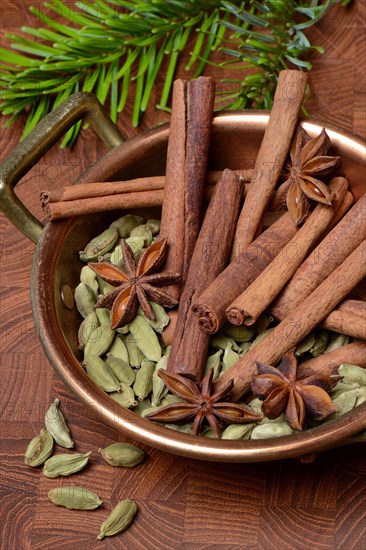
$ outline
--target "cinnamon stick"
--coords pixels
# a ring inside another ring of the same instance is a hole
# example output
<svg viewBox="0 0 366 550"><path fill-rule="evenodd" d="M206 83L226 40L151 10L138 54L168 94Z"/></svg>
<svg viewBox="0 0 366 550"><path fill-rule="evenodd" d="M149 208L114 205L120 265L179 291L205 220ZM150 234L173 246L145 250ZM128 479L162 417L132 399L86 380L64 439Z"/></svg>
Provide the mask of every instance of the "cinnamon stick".
<svg viewBox="0 0 366 550"><path fill-rule="evenodd" d="M347 300L339 305L339 307L332 312L320 323L319 327L350 336L355 338L366 339L366 316L360 316L358 311L344 310L340 307L344 303L353 300ZM162 334L162 338L164 346L172 345L177 316L177 311L170 311L168 314L170 318L170 322L164 330ZM361 304L366 307L366 303L357 301Z"/></svg>
<svg viewBox="0 0 366 550"><path fill-rule="evenodd" d="M228 321L235 325L252 325L280 292L307 256L309 252L327 228L339 204L344 198L348 188L348 181L342 177L336 177L330 182L329 187L333 195L333 207L326 205L318 204L301 228L267 267L253 282L226 310Z"/></svg>
<svg viewBox="0 0 366 550"><path fill-rule="evenodd" d="M323 328L358 338L366 340L366 302L359 300L347 299L340 303L335 310L328 315L320 325Z"/></svg>
<svg viewBox="0 0 366 550"><path fill-rule="evenodd" d="M237 258L255 238L260 231L260 225L264 214L267 208L286 159L297 123L300 110L307 84L307 74L300 71L285 70L280 72L272 109L270 116L256 161L254 169L254 176L240 215L234 241L232 257Z"/></svg>
<svg viewBox="0 0 366 550"><path fill-rule="evenodd" d="M64 190L53 192L44 191L41 195L41 202L44 213L50 221L74 216L118 209L137 208L159 206L163 204L165 176L157 176L155 177L117 182L100 182L68 186ZM207 202L212 196L215 184L223 172L209 172L204 190L204 198ZM240 176L243 197L245 196L247 185L244 177ZM264 223L268 222L271 213L267 213ZM66 200L57 200L62 196ZM237 170L237 174L243 171Z"/></svg>
<svg viewBox="0 0 366 550"><path fill-rule="evenodd" d="M295 273L289 283L269 309L270 313L278 319L283 319L296 307L331 274L333 270L339 266L362 241L366 235L366 219L365 215L366 203L366 194L364 194L314 250Z"/></svg>
<svg viewBox="0 0 366 550"><path fill-rule="evenodd" d="M104 182L97 182L83 183L72 185L68 185L60 189L49 191L43 191L40 198L42 206L53 203L108 196L129 193L143 192L164 189L165 176L152 176L154 177L138 178L124 181Z"/></svg>
<svg viewBox="0 0 366 550"><path fill-rule="evenodd" d="M72 201L87 198L100 197L125 193L158 190L163 190L165 185L165 176L150 176L152 177L137 178L123 181L103 182L91 182L74 185L68 185L60 189L41 192L41 201L42 205L61 201ZM222 171L211 171L206 174L205 181L207 186L214 185L221 179ZM250 169L243 170L239 169L234 171L240 178L241 182L250 182L254 170Z"/></svg>
<svg viewBox="0 0 366 550"><path fill-rule="evenodd" d="M166 174L160 236L167 238L169 246L169 254L164 269L168 272L181 273L180 286L184 286L189 264L198 235L201 222L201 209L206 168L208 155L215 89L213 79L205 77L190 81L176 80L173 87L173 95L172 112L168 144ZM174 285L171 291L177 299L180 293L179 285Z"/></svg>
<svg viewBox="0 0 366 550"><path fill-rule="evenodd" d="M348 313L353 315L358 316L364 321L366 321L366 302L361 300L347 299L338 305L336 309L342 312Z"/></svg>
<svg viewBox="0 0 366 550"><path fill-rule="evenodd" d="M164 346L166 347L172 345L177 321L178 311L176 310L172 310L167 312L167 314L169 318L169 323L164 329L161 335L161 339Z"/></svg>
<svg viewBox="0 0 366 550"><path fill-rule="evenodd" d="M197 295L192 308L194 313L198 318L198 323L202 331L213 335L226 321L226 309L233 301L261 272L279 253L295 234L297 230L289 214L285 213L250 245L245 252L234 261L204 290L201 295Z"/></svg>
<svg viewBox="0 0 366 550"><path fill-rule="evenodd" d="M51 203L44 203L43 210L49 221L98 212L109 211L118 209L139 208L145 208L160 206L163 202L164 190L154 190L150 191L144 191L99 197L86 198L75 200L63 201Z"/></svg>
<svg viewBox="0 0 366 550"><path fill-rule="evenodd" d="M366 342L354 342L347 345L299 364L297 372L299 378L301 378L315 374L320 372L327 376L328 375L337 374L339 366L346 363L360 366L361 367L366 367Z"/></svg>
<svg viewBox="0 0 366 550"><path fill-rule="evenodd" d="M366 340L366 318L361 319L359 316L355 316L354 314L337 310L332 311L320 325L322 328L357 338L364 339Z"/></svg>
<svg viewBox="0 0 366 550"><path fill-rule="evenodd" d="M213 197L210 202L195 246L180 303L175 333L167 369L173 372L186 375L199 382L205 364L209 340L209 336L201 331L191 310L191 304L202 291L224 268L229 257L240 207L240 188L239 179L235 173L229 170L224 170L221 181L216 185Z"/></svg>
<svg viewBox="0 0 366 550"><path fill-rule="evenodd" d="M282 358L285 353L295 346L329 314L334 308L366 274L366 264L365 260L366 248L366 239L348 256L338 268L334 270L304 302L296 308L260 342L221 376L216 381L215 390L219 390L230 379L234 379L234 386L232 392L232 399L236 401L249 390L252 376L256 371L255 360L268 364L275 364Z"/></svg>

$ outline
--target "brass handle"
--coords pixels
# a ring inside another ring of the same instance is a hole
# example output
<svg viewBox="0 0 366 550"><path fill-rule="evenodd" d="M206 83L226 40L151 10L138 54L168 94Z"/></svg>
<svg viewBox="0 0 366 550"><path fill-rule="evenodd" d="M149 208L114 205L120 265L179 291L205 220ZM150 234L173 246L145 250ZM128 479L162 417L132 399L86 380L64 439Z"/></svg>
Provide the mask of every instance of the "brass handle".
<svg viewBox="0 0 366 550"><path fill-rule="evenodd" d="M34 217L14 193L14 187L19 181L65 133L69 128L82 119L91 124L106 144L112 148L120 144L124 139L122 135L112 121L96 97L90 93L80 92L74 94L45 117L39 123L25 139L17 145L0 167L0 209L5 215L23 234L36 243L41 235L43 225L38 219Z"/></svg>

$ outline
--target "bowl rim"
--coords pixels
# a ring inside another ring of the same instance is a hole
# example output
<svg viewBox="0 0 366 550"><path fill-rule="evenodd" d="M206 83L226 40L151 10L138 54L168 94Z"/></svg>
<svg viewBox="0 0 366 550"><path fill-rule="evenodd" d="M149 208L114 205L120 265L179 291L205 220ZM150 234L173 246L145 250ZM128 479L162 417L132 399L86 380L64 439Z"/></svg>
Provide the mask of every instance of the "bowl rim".
<svg viewBox="0 0 366 550"><path fill-rule="evenodd" d="M50 261L50 251L55 252L62 244L75 218L46 224L37 245L33 261L31 280L31 301L36 330L45 352L51 364L60 377L82 403L88 406L94 413L97 419L123 432L127 436L161 450L196 459L225 462L259 462L294 457L328 449L343 443L349 438L366 428L366 403L338 418L305 431L275 438L236 441L206 438L176 431L146 420L116 403L90 380L73 354L64 338L59 324L54 322L57 317L54 301L54 272L55 260ZM88 176L109 160L110 156L118 150L134 146L142 140L151 139L168 131L168 125L165 124L142 133L116 147L75 181L87 181ZM265 124L269 116L267 112L243 112L221 113L214 118L214 125L219 126L228 121L232 124L248 122ZM366 151L365 143L360 137L326 124L327 132L350 141L356 152ZM324 126L319 120L309 119L303 123L306 130L314 131Z"/></svg>

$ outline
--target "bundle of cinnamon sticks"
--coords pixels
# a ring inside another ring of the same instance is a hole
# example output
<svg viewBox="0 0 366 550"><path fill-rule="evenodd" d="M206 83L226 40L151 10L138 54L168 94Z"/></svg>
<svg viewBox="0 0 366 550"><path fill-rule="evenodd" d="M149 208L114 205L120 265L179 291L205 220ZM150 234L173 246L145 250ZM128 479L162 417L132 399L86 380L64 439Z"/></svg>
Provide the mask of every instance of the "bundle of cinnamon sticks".
<svg viewBox="0 0 366 550"><path fill-rule="evenodd" d="M197 238L193 253L188 257L181 251L169 267L184 274L179 312L173 319L175 330L169 329L170 335L174 334L168 367L169 371L189 377L197 382L201 379L206 360L210 334L216 333L226 321L236 324L253 324L264 311L270 311L280 322L266 338L217 379L215 388L219 391L230 380L234 381L232 400L237 401L249 390L252 376L256 369L256 360L276 364L286 352L301 341L308 333L321 323L328 329L366 340L366 323L362 323L362 317L365 313L360 302L347 300L339 305L365 275L365 221L361 213L365 209L366 195L354 205L347 179L343 177L333 178L329 184L329 193L332 198L331 204L319 203L299 228L288 213L283 214L265 233L261 231L263 219L270 206L294 136L306 84L306 75L296 71L284 71L280 76L274 104L242 208L238 216L238 197L235 198L235 175L227 169L217 184ZM166 221L164 237L172 238L173 246L186 238L185 217L182 205L184 193L189 193L191 182L186 182L175 177L176 195L166 193L163 204L163 217L175 226L172 230ZM346 351L353 360L355 354L360 365L366 363L360 356L366 353L366 346L361 343L355 351L352 343ZM174 170L184 174L188 151L184 151L182 162ZM336 246L336 252L331 262L324 251ZM296 89L297 93L288 101L288 89ZM175 108L185 110L184 101L176 102ZM207 157L200 154L200 161L205 165ZM199 225L200 214L197 212L195 228ZM173 139L170 135L169 147L175 148ZM183 130L173 126L170 132ZM200 136L206 143L207 133ZM179 155L171 150L175 160ZM200 206L196 204L196 211L200 213ZM202 174L202 165L197 173Z"/></svg>
<svg viewBox="0 0 366 550"><path fill-rule="evenodd" d="M233 380L232 401L238 401L249 390L252 377L256 370L256 361L275 364L317 326L366 340L366 303L347 297L366 274L366 193L355 204L346 177L335 177L328 183L326 196L331 198L316 204L301 226L296 226L289 212L283 212L269 228L262 232L264 218L279 199L278 185L289 154L300 159L301 153L293 144L307 81L306 73L298 71L283 71L280 75L270 118L253 169L241 172L227 169L220 172L207 172L207 166L215 90L212 79L203 77L187 82L180 79L174 83L172 113L165 175L122 182L94 183L74 186L52 195L46 192L41 195L42 204L49 220L85 213L120 208L134 208L162 205L161 237L167 239L169 252L164 271L182 274L178 285L170 288L170 293L180 301L178 312L174 312L168 330L172 345L168 366L169 371L200 381L204 370L211 335L226 323L252 325L264 311L269 312L280 322L265 338L217 379L215 386L219 391L229 380ZM333 368L337 361L366 365L366 343L359 342L347 346L327 361L326 356L310 362L309 369ZM307 145L313 155L322 155L324 144ZM292 190L294 203L301 203L301 188ZM308 196L319 192L310 189L314 182L308 177ZM304 166L309 159L302 158Z"/></svg>

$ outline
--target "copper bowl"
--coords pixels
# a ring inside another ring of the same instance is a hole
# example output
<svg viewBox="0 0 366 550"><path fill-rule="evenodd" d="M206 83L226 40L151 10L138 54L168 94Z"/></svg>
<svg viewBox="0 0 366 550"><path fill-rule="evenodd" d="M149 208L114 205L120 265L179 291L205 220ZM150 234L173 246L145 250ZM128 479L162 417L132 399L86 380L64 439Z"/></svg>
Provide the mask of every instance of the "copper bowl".
<svg viewBox="0 0 366 550"><path fill-rule="evenodd" d="M121 407L96 386L86 375L79 362L81 358L77 343L77 331L81 318L73 305L72 292L78 283L81 265L77 254L94 236L107 227L111 220L121 215L121 211L73 218L47 224L42 230L41 224L14 198L13 187L22 176L63 133L77 120L86 116L97 127L98 133L114 148L79 178L77 182L108 181L164 174L169 125L160 126L125 142L101 110L97 101L89 94L76 94L39 124L32 134L17 147L2 166L1 203L3 212L29 237L38 242L34 258L31 280L32 308L38 335L49 361L66 384L96 417L134 439L165 451L198 459L227 462L245 462L266 461L306 455L357 440L354 436L366 428L366 403L337 419L303 432L283 437L252 441L233 441L215 440L181 433L150 422ZM214 118L209 164L209 170L253 168L268 119L268 113L252 111L224 113ZM348 176L353 194L357 198L364 192L365 144L360 138L327 125L326 129L332 141L334 153L342 156L342 172ZM301 124L312 137L319 133L324 124L309 119ZM141 214L159 215L159 210L150 211Z"/></svg>

